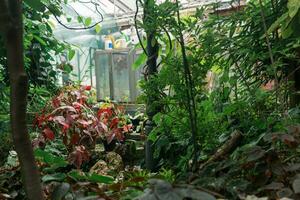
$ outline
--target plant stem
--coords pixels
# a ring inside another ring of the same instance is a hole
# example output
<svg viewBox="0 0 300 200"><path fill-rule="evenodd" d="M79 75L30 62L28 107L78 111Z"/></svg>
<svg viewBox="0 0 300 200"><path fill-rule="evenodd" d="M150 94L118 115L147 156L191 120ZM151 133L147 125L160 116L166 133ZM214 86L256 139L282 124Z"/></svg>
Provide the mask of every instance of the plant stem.
<svg viewBox="0 0 300 200"><path fill-rule="evenodd" d="M261 0L259 0L260 7L262 20L267 44L268 48L269 55L275 79L275 83L276 97L276 101L277 103L278 95L278 90L277 90L279 82L278 78L277 71L275 68L274 56L273 55L270 41L267 29L266 21L264 12L264 8Z"/></svg>
<svg viewBox="0 0 300 200"><path fill-rule="evenodd" d="M179 36L179 40L181 48L183 63L185 79L186 84L187 88L187 100L188 110L190 118L191 130L192 134L192 138L191 138L193 143L194 149L193 167L195 167L197 160L198 147L197 140L197 115L195 97L194 90L194 86L191 73L190 65L187 58L185 44L182 29L183 24L182 24L180 16L179 8L179 4L178 0L176 0L177 8L177 18L179 26L178 25L179 32L178 30Z"/></svg>

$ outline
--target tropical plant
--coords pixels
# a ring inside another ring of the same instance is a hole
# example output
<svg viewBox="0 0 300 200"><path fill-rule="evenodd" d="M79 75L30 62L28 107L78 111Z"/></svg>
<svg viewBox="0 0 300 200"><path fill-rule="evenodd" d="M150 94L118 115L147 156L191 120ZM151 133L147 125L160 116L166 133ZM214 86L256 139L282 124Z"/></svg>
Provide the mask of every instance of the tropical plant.
<svg viewBox="0 0 300 200"><path fill-rule="evenodd" d="M152 30L156 27L156 37L159 43L159 55L161 59L158 73L150 79L141 83L146 96L160 96L148 106L160 107L160 112L153 117L156 126L148 138L153 141L154 153L157 160L157 167L166 165L171 166L179 162L179 169L188 169L191 157L195 152L195 139L198 150L198 160L207 159L209 154L223 142L227 140L232 132L236 129L243 131L245 143L256 139L259 135L267 131L281 120L296 95L291 88L297 88L297 81L291 77L297 77L297 69L293 68L298 61L298 37L296 33L284 38L279 29L281 23L288 24L297 16L298 6L292 6L295 1L264 1L252 0L244 8L236 2L235 12L223 15L219 8L220 4L214 4L197 10L194 15L180 17L176 14L178 7L176 3L168 1L161 4L151 4L157 11L148 23L138 24L146 30ZM191 117L188 110L191 100L186 93L191 89L194 94L198 131L195 138L191 137ZM182 50L183 45L189 62L191 79L189 84L186 78L187 74L186 65L181 58L185 56ZM145 59L145 55L141 55L134 67L138 66ZM184 44L180 38L180 33L186 34L188 38ZM212 85L208 86L207 79L208 72L213 75L208 77ZM183 156L171 157L178 154ZM166 10L170 11L167 15Z"/></svg>
<svg viewBox="0 0 300 200"><path fill-rule="evenodd" d="M91 103L91 86L84 86L74 87L68 86L63 88L60 93L51 99L47 106L43 109L41 113L37 113L34 124L41 133L33 142L34 147L44 147L48 141L53 141L57 137L62 140L69 153L69 160L79 169L82 163L89 160L89 150L93 150L97 142L104 141L109 144L113 141L116 142L123 142L126 134L130 132L132 128L129 118L125 117L124 112L117 106L111 103L103 103L97 112Z"/></svg>

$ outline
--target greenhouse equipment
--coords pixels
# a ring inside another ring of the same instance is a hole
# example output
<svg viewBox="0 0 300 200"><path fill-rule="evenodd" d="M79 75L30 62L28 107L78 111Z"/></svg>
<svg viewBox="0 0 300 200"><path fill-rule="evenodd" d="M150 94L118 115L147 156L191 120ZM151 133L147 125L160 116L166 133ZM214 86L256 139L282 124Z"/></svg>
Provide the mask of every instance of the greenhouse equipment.
<svg viewBox="0 0 300 200"><path fill-rule="evenodd" d="M97 100L102 101L108 99L118 102L127 103L135 103L140 91L138 87L138 82L142 77L142 70L133 70L132 65L134 61L139 53L135 49L129 48L123 48L125 49L101 50L96 50L95 55L95 70L96 78Z"/></svg>

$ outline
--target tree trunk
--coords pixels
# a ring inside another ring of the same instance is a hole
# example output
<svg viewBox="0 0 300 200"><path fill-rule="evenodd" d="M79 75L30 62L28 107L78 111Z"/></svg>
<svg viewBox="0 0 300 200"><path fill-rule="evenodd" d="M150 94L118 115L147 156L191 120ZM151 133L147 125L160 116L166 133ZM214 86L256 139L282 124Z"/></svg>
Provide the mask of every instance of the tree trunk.
<svg viewBox="0 0 300 200"><path fill-rule="evenodd" d="M286 60L287 66L287 73L286 77L289 84L290 84L288 93L289 101L289 106L290 108L294 108L300 105L300 67L298 62L290 60ZM297 54L299 58L300 56L300 49L297 49Z"/></svg>
<svg viewBox="0 0 300 200"><path fill-rule="evenodd" d="M26 124L26 109L27 105L28 79L24 67L23 42L23 26L21 5L22 7L22 1L18 0L8 0L10 1L0 0L1 11L6 10L9 15L9 21L3 22L2 20L2 24L7 23L7 24L3 26L8 28L2 31L6 42L8 66L11 92L10 112L13 141L21 166L23 182L28 199L33 200L43 200L43 195L38 170L35 161L32 147Z"/></svg>
<svg viewBox="0 0 300 200"><path fill-rule="evenodd" d="M147 35L147 47L146 49L148 58L147 63L147 81L149 82L153 81L152 79L156 76L158 72L157 67L157 61L159 48L158 43L155 36L156 30L153 26L145 31ZM148 136L153 129L155 125L153 121L154 115L158 113L160 109L158 102L160 94L158 88L157 89L154 83L153 87L147 96L146 108L146 112L148 117L148 121L146 122L145 129L145 134ZM146 152L145 158L146 168L151 171L155 170L154 169L154 161L153 156L152 141L147 140L145 144L145 154ZM151 24L153 13L152 15L154 2L153 0L146 0L144 4L144 24Z"/></svg>
<svg viewBox="0 0 300 200"><path fill-rule="evenodd" d="M296 66L295 67L291 67L293 68L289 70L288 79L288 81L292 84L290 88L290 107L292 107L292 108L300 105L300 69L298 69L298 67L294 62L292 66Z"/></svg>
<svg viewBox="0 0 300 200"><path fill-rule="evenodd" d="M300 104L300 69L297 69L294 75L294 81L295 79L294 85L295 89L294 100L296 106L299 106Z"/></svg>

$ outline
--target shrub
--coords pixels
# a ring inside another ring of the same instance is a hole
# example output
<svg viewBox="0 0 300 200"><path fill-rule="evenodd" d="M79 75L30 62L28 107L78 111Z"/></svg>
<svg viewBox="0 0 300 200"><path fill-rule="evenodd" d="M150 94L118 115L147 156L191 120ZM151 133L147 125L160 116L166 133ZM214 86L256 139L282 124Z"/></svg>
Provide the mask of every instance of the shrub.
<svg viewBox="0 0 300 200"><path fill-rule="evenodd" d="M124 141L124 134L129 133L132 127L128 118L124 114L124 109L121 108L111 103L105 103L101 104L99 109L93 107L89 97L91 97L91 86L69 87L64 88L59 94L54 97L42 111L41 114L37 114L34 124L40 134L38 137L33 140L33 146L43 148L48 141L53 141L57 138L62 140L69 153L69 161L78 168L80 167L83 162L89 160L90 154L90 150L94 149L97 141L107 141L107 143L111 143L113 141Z"/></svg>
<svg viewBox="0 0 300 200"><path fill-rule="evenodd" d="M12 150L13 146L11 136L9 132L3 132L1 133L0 134L0 153L1 151L0 158L0 166L1 166L5 163L10 150Z"/></svg>

